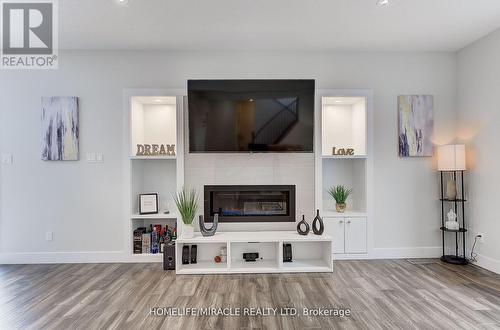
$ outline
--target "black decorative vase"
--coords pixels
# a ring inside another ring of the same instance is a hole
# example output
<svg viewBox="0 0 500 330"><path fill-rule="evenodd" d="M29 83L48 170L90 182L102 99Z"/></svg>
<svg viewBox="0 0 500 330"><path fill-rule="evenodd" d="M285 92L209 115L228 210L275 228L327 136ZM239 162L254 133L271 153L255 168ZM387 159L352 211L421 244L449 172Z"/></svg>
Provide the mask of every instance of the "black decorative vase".
<svg viewBox="0 0 500 330"><path fill-rule="evenodd" d="M302 220L298 223L297 228L297 232L301 235L308 235L310 228L309 224L305 221L305 217L306 216L302 215ZM302 227L306 227L305 228L303 231Z"/></svg>
<svg viewBox="0 0 500 330"><path fill-rule="evenodd" d="M202 236L207 237L212 236L216 233L218 225L218 216L217 212L214 216L213 223L211 227L212 228L207 229L205 226L204 218L203 215L200 215L199 218L199 225Z"/></svg>
<svg viewBox="0 0 500 330"><path fill-rule="evenodd" d="M319 214L319 209L318 209L315 217L312 224L312 228L315 235L322 235L322 234L324 230L324 224L322 219ZM318 224L319 221L319 229L317 228Z"/></svg>

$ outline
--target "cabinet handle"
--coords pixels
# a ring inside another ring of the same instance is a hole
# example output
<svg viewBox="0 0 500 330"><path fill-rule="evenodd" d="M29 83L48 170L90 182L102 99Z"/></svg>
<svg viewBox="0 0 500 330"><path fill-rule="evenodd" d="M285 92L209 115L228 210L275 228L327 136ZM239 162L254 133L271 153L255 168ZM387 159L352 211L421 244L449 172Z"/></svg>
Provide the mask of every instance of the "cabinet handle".
<svg viewBox="0 0 500 330"><path fill-rule="evenodd" d="M343 222L343 220L340 220L339 223L342 224Z"/></svg>
<svg viewBox="0 0 500 330"><path fill-rule="evenodd" d="M348 220L347 223L350 224L351 222L351 220Z"/></svg>

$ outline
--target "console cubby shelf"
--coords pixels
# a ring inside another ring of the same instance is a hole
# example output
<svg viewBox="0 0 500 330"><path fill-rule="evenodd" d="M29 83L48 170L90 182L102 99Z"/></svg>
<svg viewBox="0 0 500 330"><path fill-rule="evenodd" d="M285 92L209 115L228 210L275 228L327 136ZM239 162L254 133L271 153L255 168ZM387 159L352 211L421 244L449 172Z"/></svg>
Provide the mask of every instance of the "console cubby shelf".
<svg viewBox="0 0 500 330"><path fill-rule="evenodd" d="M176 241L176 274L247 273L327 272L333 272L332 249L332 241L329 235L312 235L302 236L295 232L270 231L272 232L220 232L211 237L204 237L198 234L193 238L188 239L181 237ZM182 248L185 244L189 246L194 244L198 245L198 262L194 264L182 264ZM288 263L283 262L283 253L282 249L283 243L292 243L293 261ZM213 259L222 246L227 248L227 263L216 263ZM243 252L258 252L261 258L253 262L245 262L242 256Z"/></svg>

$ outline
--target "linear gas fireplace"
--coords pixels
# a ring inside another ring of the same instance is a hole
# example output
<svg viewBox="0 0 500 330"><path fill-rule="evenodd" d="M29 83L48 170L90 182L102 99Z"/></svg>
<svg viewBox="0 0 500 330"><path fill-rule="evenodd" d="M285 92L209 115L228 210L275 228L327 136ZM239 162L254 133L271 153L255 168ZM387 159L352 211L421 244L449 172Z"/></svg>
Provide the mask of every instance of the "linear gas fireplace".
<svg viewBox="0 0 500 330"><path fill-rule="evenodd" d="M211 185L209 186L204 186L204 216L207 222L212 222L215 214L219 214L219 222L295 222L295 185Z"/></svg>

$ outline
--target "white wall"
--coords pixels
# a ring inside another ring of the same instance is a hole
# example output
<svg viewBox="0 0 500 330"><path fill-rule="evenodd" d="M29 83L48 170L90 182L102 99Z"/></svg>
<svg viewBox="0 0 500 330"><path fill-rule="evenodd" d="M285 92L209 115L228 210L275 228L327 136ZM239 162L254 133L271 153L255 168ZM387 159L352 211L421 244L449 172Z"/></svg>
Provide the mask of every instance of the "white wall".
<svg viewBox="0 0 500 330"><path fill-rule="evenodd" d="M500 184L499 174L500 164L499 146L500 108L499 98L500 92L500 30L497 31L467 47L458 53L458 105L459 113L458 138L468 144L469 160L467 164L470 169L468 172L469 186L468 192L469 218L471 222L471 230L469 234L469 242L473 242L474 236L480 232L485 234L485 242L477 244L477 252L479 253L478 264L500 273L500 241L498 237L500 233L500 221L499 210L496 205Z"/></svg>
<svg viewBox="0 0 500 330"><path fill-rule="evenodd" d="M356 103L352 107L352 121L351 125L352 133L352 145L355 151L355 154L362 155L366 155L366 134L360 132L366 132L367 119L366 116L366 100L364 99Z"/></svg>
<svg viewBox="0 0 500 330"><path fill-rule="evenodd" d="M341 148L353 148L353 129L352 122L353 112L352 105L324 105L322 111L322 155L332 155L332 147ZM365 128L362 132L366 132Z"/></svg>
<svg viewBox="0 0 500 330"><path fill-rule="evenodd" d="M354 155L366 155L366 105L366 101L361 98L357 103L345 105L323 105L321 118L322 120L322 155L328 156L332 155L332 148L354 148Z"/></svg>
<svg viewBox="0 0 500 330"><path fill-rule="evenodd" d="M185 88L188 78L315 78L317 88L369 88L374 90L374 103L375 245L382 256L403 255L439 255L440 235L438 229L437 176L429 158L399 159L397 151L397 94L435 94L435 139L443 144L454 137L454 124L456 68L455 54L448 53L234 53L96 52L61 52L60 70L54 71L0 71L0 152L14 154L14 164L0 166L0 249L6 257L18 252L51 252L124 251L126 245L122 236L127 219L122 218L122 100L123 88ZM40 97L49 95L75 95L80 97L80 149L82 161L74 162L44 162L40 160ZM94 151L104 152L105 162L100 165L84 162L85 153ZM54 230L54 242L45 242L45 231ZM291 170L301 171L302 165L287 164ZM303 166L309 166L306 158Z"/></svg>

